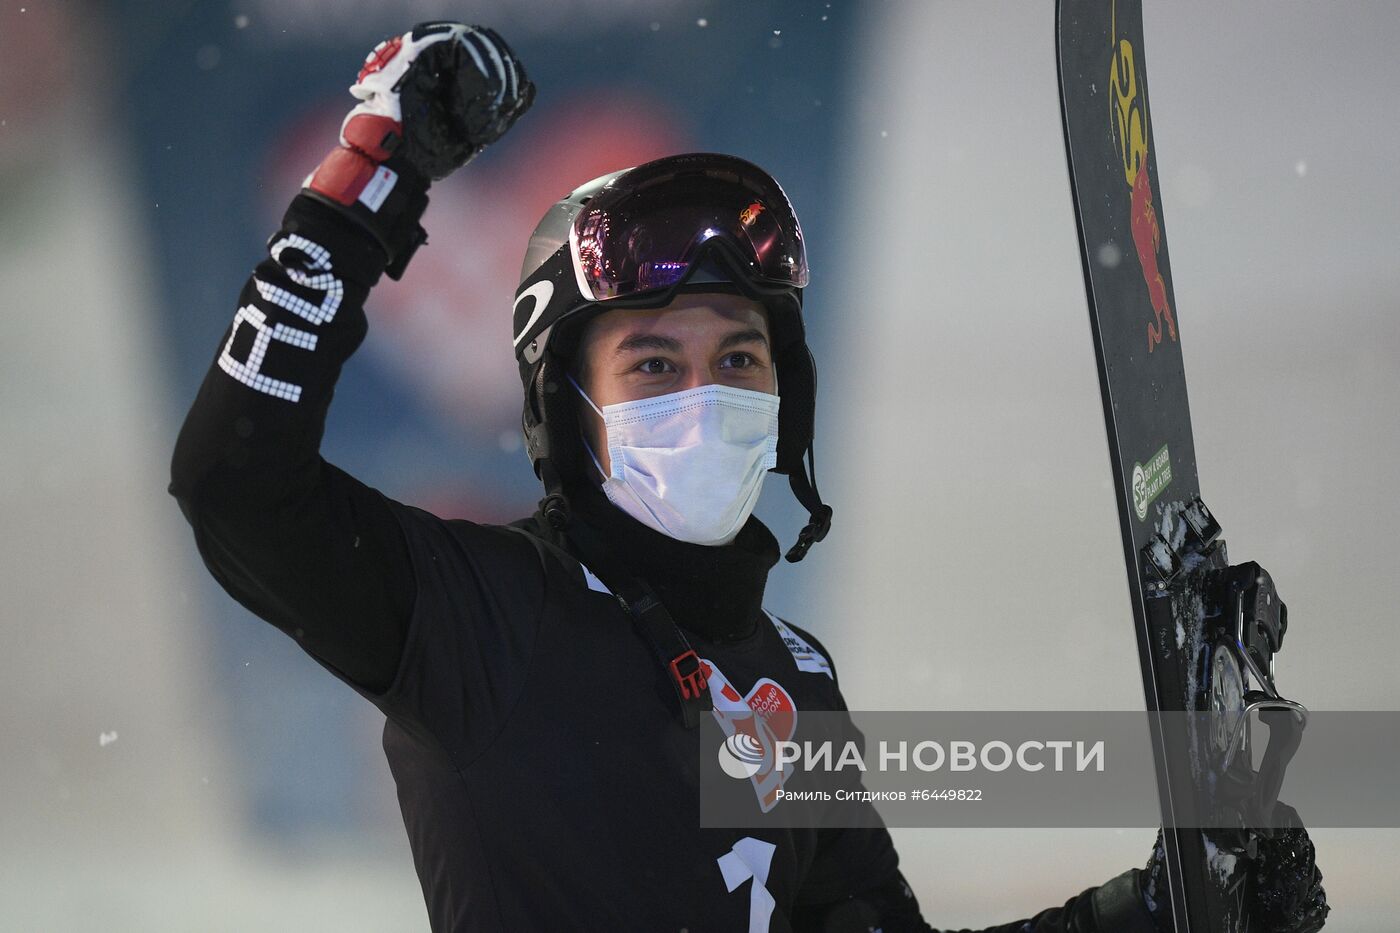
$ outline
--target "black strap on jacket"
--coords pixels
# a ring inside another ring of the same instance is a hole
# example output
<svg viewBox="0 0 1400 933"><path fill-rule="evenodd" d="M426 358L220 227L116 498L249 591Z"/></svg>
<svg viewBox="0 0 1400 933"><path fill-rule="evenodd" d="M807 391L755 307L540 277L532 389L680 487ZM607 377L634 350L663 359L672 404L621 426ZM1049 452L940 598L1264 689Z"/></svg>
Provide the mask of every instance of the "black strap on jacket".
<svg viewBox="0 0 1400 933"><path fill-rule="evenodd" d="M646 582L624 570L599 534L581 520L569 524L566 534L583 563L598 576L618 600L665 670L678 698L683 722L687 729L697 729L701 713L713 709L706 676L696 653L671 615Z"/></svg>

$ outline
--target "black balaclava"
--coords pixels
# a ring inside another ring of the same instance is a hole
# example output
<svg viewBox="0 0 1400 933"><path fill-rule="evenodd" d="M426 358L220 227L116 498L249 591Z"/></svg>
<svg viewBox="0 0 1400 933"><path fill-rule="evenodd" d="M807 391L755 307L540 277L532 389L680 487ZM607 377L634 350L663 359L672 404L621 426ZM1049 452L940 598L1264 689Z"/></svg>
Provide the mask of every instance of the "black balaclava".
<svg viewBox="0 0 1400 933"><path fill-rule="evenodd" d="M701 545L674 539L639 522L612 503L594 482L577 482L567 487L575 521L586 522L605 539L624 566L648 583L679 625L709 640L733 640L751 635L761 617L763 596L768 573L778 561L781 552L775 536L756 516L750 516L730 545Z"/></svg>

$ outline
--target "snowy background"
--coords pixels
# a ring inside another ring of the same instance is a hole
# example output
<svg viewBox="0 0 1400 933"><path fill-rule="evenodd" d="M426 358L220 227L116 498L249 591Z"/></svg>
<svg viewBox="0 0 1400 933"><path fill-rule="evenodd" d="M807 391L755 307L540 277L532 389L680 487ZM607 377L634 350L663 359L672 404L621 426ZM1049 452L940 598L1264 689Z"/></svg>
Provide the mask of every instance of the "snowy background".
<svg viewBox="0 0 1400 933"><path fill-rule="evenodd" d="M823 379L818 439L823 490L838 512L831 539L772 579L769 607L813 629L833 651L854 708L1137 708L1141 699L1061 142L1049 2L727 2L600 0L404 4L392 14L365 0L70 3L0 0L0 476L0 930L425 930L427 922L379 742L380 714L227 598L204 572L165 483L175 431L277 213L332 140L359 57L378 39L419 19L447 15L495 24L518 49L540 86L540 103L508 140L433 193L432 240L406 281L375 293L370 340L348 369L329 424L327 456L398 498L446 513L496 521L526 513L537 494L514 430L519 406L506 312L526 234L543 207L579 180L671 150L716 149L751 157L780 177L802 214L817 278L807 302ZM1400 709L1388 623L1400 596L1390 538L1400 513L1392 488L1400 453L1400 292L1396 88L1400 9L1389 3L1149 3L1145 14L1153 125L1205 497L1224 524L1234 560L1257 559L1273 572L1294 623L1279 665L1288 690L1316 709ZM1146 859L1150 831L895 831L906 871L934 925L979 926L1032 913ZM1400 830L1315 831L1337 930L1389 931L1399 910ZM761 512L787 541L800 523L783 483L771 483Z"/></svg>

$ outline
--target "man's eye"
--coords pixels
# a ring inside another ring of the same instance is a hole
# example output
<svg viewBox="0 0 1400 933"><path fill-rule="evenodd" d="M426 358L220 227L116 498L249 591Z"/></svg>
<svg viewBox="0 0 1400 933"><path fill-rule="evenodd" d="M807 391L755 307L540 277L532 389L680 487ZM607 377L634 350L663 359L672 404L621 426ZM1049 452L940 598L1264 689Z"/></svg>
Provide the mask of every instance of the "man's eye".
<svg viewBox="0 0 1400 933"><path fill-rule="evenodd" d="M747 368L755 365L756 361L752 355L746 352L735 352L727 355L723 360L721 364L733 368Z"/></svg>
<svg viewBox="0 0 1400 933"><path fill-rule="evenodd" d="M652 375L659 375L664 374L669 371L669 362L660 358L653 358L645 361L640 364L637 369L645 374Z"/></svg>

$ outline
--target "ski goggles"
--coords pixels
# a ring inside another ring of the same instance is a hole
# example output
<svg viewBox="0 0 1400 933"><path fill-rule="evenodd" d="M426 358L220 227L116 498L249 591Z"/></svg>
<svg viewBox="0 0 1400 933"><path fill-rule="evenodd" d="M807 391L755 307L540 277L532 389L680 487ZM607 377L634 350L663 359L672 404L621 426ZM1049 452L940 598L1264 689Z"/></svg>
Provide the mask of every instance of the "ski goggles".
<svg viewBox="0 0 1400 933"><path fill-rule="evenodd" d="M721 246L740 262L748 278L768 285L806 287L808 270L801 230L791 204L777 182L763 170L743 159L717 154L699 154L643 164L606 185L583 206L571 224L569 243L580 286L598 302L666 288L686 279L709 251Z"/></svg>

